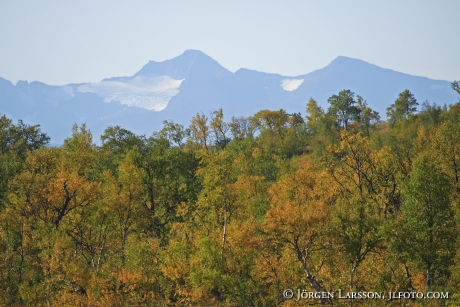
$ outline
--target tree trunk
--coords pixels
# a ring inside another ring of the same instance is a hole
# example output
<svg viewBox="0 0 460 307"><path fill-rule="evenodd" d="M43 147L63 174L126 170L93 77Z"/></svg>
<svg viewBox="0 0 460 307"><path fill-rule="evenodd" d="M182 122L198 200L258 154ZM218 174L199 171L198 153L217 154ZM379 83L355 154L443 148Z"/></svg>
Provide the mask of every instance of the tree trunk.
<svg viewBox="0 0 460 307"><path fill-rule="evenodd" d="M225 208L224 213L223 230L222 238L221 255L221 260L222 266L224 263L224 253L227 237L227 211Z"/></svg>
<svg viewBox="0 0 460 307"><path fill-rule="evenodd" d="M326 292L322 285L321 284L316 278L316 277L311 274L311 270L308 264L306 257L301 250L298 244L297 240L296 240L294 245L297 255L298 260L301 262L303 268L306 275L308 281L312 288L317 292ZM320 303L324 305L328 304L332 304L332 300L329 298L320 298Z"/></svg>

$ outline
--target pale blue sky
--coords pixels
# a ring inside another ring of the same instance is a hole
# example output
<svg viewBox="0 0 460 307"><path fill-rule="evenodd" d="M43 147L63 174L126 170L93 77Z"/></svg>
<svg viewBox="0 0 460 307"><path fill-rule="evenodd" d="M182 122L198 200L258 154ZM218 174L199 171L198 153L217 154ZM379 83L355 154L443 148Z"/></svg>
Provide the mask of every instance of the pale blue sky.
<svg viewBox="0 0 460 307"><path fill-rule="evenodd" d="M134 74L149 60L164 60L177 56L186 49L200 49L232 71L242 67L287 75L298 75L323 67L339 55L362 59L380 66L412 74L447 80L460 79L460 0L446 0L318 1L293 0L275 1L262 0L258 1L181 1L175 0L153 1L41 0L0 0L0 76L15 82L19 80L39 80L49 84L94 81L107 77Z"/></svg>

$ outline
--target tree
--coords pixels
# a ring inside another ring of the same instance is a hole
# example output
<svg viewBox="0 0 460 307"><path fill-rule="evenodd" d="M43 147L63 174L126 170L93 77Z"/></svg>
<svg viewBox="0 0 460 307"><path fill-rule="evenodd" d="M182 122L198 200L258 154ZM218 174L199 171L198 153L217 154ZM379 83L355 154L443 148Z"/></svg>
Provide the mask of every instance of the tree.
<svg viewBox="0 0 460 307"><path fill-rule="evenodd" d="M338 126L346 130L348 129L349 123L357 119L361 110L358 107L354 98L355 94L349 90L341 90L338 95L334 95L327 99L330 105L328 110L328 114L332 116L335 120Z"/></svg>
<svg viewBox="0 0 460 307"><path fill-rule="evenodd" d="M260 134L258 138L259 147L271 154L273 153L283 159L285 158L289 158L294 155L299 154L305 151L306 143L306 129L305 124L301 115L297 113L289 114L282 109L277 111L267 110L260 111L251 118L252 124L260 130Z"/></svg>
<svg viewBox="0 0 460 307"><path fill-rule="evenodd" d="M99 187L98 182L90 182L78 173L80 166L73 169L63 161L73 157L73 155L63 155L60 150L46 148L35 152L27 158L25 169L13 180L12 191L14 194L13 202L21 212L30 215L58 228L66 216L77 208L83 206L87 206L96 198Z"/></svg>
<svg viewBox="0 0 460 307"><path fill-rule="evenodd" d="M252 119L256 127L258 127L262 132L266 131L270 131L274 133L278 136L282 136L289 121L289 115L283 110L281 109L277 111L267 110L263 110L256 113Z"/></svg>
<svg viewBox="0 0 460 307"><path fill-rule="evenodd" d="M96 162L97 148L93 141L93 137L90 131L85 124L79 126L75 124L72 130L72 136L64 140L64 143L62 149L65 153L65 159L63 159L66 168L77 172L79 175L92 180L95 178L97 170L95 166Z"/></svg>
<svg viewBox="0 0 460 307"><path fill-rule="evenodd" d="M225 258L228 233L227 235L228 226L236 209L235 195L233 194L232 184L235 180L234 176L232 173L231 155L226 151L222 151L208 155L203 159L207 166L198 170L198 174L203 177L203 189L199 198L199 204L202 210L209 211L208 218L213 218L207 223L222 225L221 255L221 260L224 264Z"/></svg>
<svg viewBox="0 0 460 307"><path fill-rule="evenodd" d="M87 208L92 207L100 196L100 186L98 182L90 181L85 176L85 166L77 165L74 160L76 152L68 152L60 148L43 148L29 154L25 162L24 169L10 182L9 201L4 213L4 218L9 221L7 227L9 232L14 233L18 239L15 247L19 261L15 269L19 271L18 284L21 294L21 299L28 305L36 305L52 301L69 289L83 289L80 281L86 278L77 277L79 269L75 269L79 264L81 257L79 244L68 235L72 230L75 221Z"/></svg>
<svg viewBox="0 0 460 307"><path fill-rule="evenodd" d="M143 175L142 170L135 163L135 158L136 152L131 151L121 162L118 171L118 178L114 178L107 173L107 183L106 192L108 200L108 207L112 215L115 216L117 229L120 234L120 256L123 267L126 262L126 246L128 241L128 237L134 230L135 226L138 233L146 231L141 227L147 223L141 223L150 217L151 213L144 204L144 193L142 183Z"/></svg>
<svg viewBox="0 0 460 307"><path fill-rule="evenodd" d="M449 118L442 123L437 127L433 129L432 140L430 144L432 149L433 158L436 158L440 168L447 174L452 187L453 187L456 192L460 192L460 121L456 122L453 119Z"/></svg>
<svg viewBox="0 0 460 307"><path fill-rule="evenodd" d="M460 81L453 81L451 84L452 89L456 92L457 92L458 95L460 95Z"/></svg>
<svg viewBox="0 0 460 307"><path fill-rule="evenodd" d="M139 137L132 132L121 127L117 125L113 127L109 127L105 129L104 133L101 137L102 143L102 148L111 151L112 154L117 155L125 152L135 147L139 149L143 148L144 142L143 137Z"/></svg>
<svg viewBox="0 0 460 307"><path fill-rule="evenodd" d="M362 97L358 95L357 102L359 110L356 121L357 121L359 128L361 133L366 136L370 136L371 129L375 127L380 121L380 116L378 112L370 108Z"/></svg>
<svg viewBox="0 0 460 307"><path fill-rule="evenodd" d="M267 233L267 242L277 242L275 250L286 249L291 252L302 270L305 278L309 285L317 292L324 292L327 288L320 279L326 260L329 239L325 230L327 225L330 221L327 205L322 198L320 190L317 186L320 177L313 161L305 157L298 160L299 166L298 170L281 178L270 190L271 200L271 207L264 222L264 227ZM332 303L329 299L324 298L319 301L324 304Z"/></svg>
<svg viewBox="0 0 460 307"><path fill-rule="evenodd" d="M224 116L223 111L224 110L220 109L218 110L213 112L211 118L211 128L213 132L214 136L215 144L221 148L223 148L230 142L230 138L228 136L229 126L224 120Z"/></svg>
<svg viewBox="0 0 460 307"><path fill-rule="evenodd" d="M192 140L200 144L203 148L207 150L210 140L209 141L210 135L210 128L208 124L208 118L206 115L197 113L192 119L192 121L189 129L190 129Z"/></svg>
<svg viewBox="0 0 460 307"><path fill-rule="evenodd" d="M182 148L184 144L184 139L190 134L190 130L188 129L184 129L183 125L167 121L162 122L164 125L159 134L160 137L165 139L169 141L171 143L170 144L179 146L179 148Z"/></svg>
<svg viewBox="0 0 460 307"><path fill-rule="evenodd" d="M137 162L144 175L142 180L144 193L144 201L146 206L154 213L151 222L151 234L166 240L169 229L172 223L176 221L176 209L183 203L191 204L195 203L198 193L201 188L201 182L196 175L196 171L199 163L194 151L189 149L181 149L178 147L171 147L168 142L163 139L158 139L153 137L148 139L146 152L138 157Z"/></svg>
<svg viewBox="0 0 460 307"><path fill-rule="evenodd" d="M349 279L347 283L351 290L363 286L356 281L359 274L359 269L370 256L382 248L383 239L380 233L381 225L388 206L386 183L388 174L377 166L382 162L378 161L379 156L371 149L370 141L367 137L344 130L341 133L341 141L339 145L330 148L332 155L328 157L329 161L328 166L331 181L329 187L335 195L335 204L332 215L331 229L336 243L340 248L339 252L346 261L349 272Z"/></svg>
<svg viewBox="0 0 460 307"><path fill-rule="evenodd" d="M438 289L446 284L451 273L451 268L455 254L457 235L455 219L450 200L450 185L448 180L430 156L422 154L414 162L414 166L408 181L403 188L404 202L402 206L402 215L398 226L400 230L398 241L401 249L406 256L408 261L418 269L424 272L425 278L425 286L427 290Z"/></svg>
<svg viewBox="0 0 460 307"><path fill-rule="evenodd" d="M3 115L0 118L0 154L4 154L10 152L14 152L20 156L23 161L25 158L25 154L29 151L35 150L47 144L50 139L46 134L40 131L39 125L29 126L31 125L24 124L22 120L19 120L17 125L13 124L12 120Z"/></svg>
<svg viewBox="0 0 460 307"><path fill-rule="evenodd" d="M38 149L48 144L50 138L44 133L40 131L39 125L29 126L31 125L24 124L22 120L19 120L17 125L13 124L13 121L4 115L0 116L0 211L3 205L7 191L8 182L16 175L20 172L24 165L28 153Z"/></svg>
<svg viewBox="0 0 460 307"><path fill-rule="evenodd" d="M387 108L387 115L389 119L391 124L394 125L402 121L408 120L412 116L413 116L417 109L418 104L413 94L407 89L401 92L395 102L391 106Z"/></svg>
<svg viewBox="0 0 460 307"><path fill-rule="evenodd" d="M233 137L233 139L243 140L248 138L253 137L254 129L253 125L251 125L251 121L247 118L241 117L237 118L233 117L230 123L229 124L230 130Z"/></svg>
<svg viewBox="0 0 460 307"><path fill-rule="evenodd" d="M316 100L310 99L307 105L307 121L306 125L308 134L310 138L311 145L314 153L317 157L321 157L325 154L328 147L333 144L339 139L339 135L338 130L331 115L325 113L323 109L318 104Z"/></svg>

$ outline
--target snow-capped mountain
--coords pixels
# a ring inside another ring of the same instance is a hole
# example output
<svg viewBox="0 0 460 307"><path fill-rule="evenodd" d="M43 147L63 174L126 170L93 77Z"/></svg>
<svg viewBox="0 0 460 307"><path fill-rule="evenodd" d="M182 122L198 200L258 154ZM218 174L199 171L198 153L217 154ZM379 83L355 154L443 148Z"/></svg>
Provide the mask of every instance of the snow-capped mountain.
<svg viewBox="0 0 460 307"><path fill-rule="evenodd" d="M327 107L327 98L343 89L349 89L362 96L373 109L377 110L384 118L386 107L393 103L400 92L407 88L412 91L419 102L427 101L442 104L450 104L456 102L454 94L450 87L450 82L414 76L379 67L360 60L340 56L322 69L301 76L285 76L245 69L241 69L232 73L206 54L196 50L188 50L179 56L162 62L150 61L138 72L132 76L107 78L99 82L53 86L38 82L19 81L16 85L0 77L0 112L14 119L21 119L30 124L39 123L44 131L50 135L54 144L59 144L70 135L72 125L86 123L97 140L106 127L119 125L136 133L150 135L161 128L163 121L167 120L188 125L192 116L199 112L207 114L222 107L227 120L234 116L249 116L263 109L284 109L289 112L300 112L305 115L306 104L310 98L315 98L322 106Z"/></svg>

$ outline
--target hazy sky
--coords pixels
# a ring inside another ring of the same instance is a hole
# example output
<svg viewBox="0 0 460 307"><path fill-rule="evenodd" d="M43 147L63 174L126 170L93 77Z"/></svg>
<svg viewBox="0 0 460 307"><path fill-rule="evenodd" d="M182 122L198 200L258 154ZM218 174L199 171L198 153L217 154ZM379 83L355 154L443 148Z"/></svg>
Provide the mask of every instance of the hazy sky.
<svg viewBox="0 0 460 307"><path fill-rule="evenodd" d="M233 72L241 67L287 75L303 74L322 67L340 55L362 59L377 65L412 74L447 80L460 80L460 0L435 0L329 1L283 0L237 1L135 0L131 1L63 0L0 0L0 76L15 82L19 80L39 80L49 84L63 84L73 82L97 81L107 77L133 74L150 60L160 61L177 56L187 49L200 49Z"/></svg>

